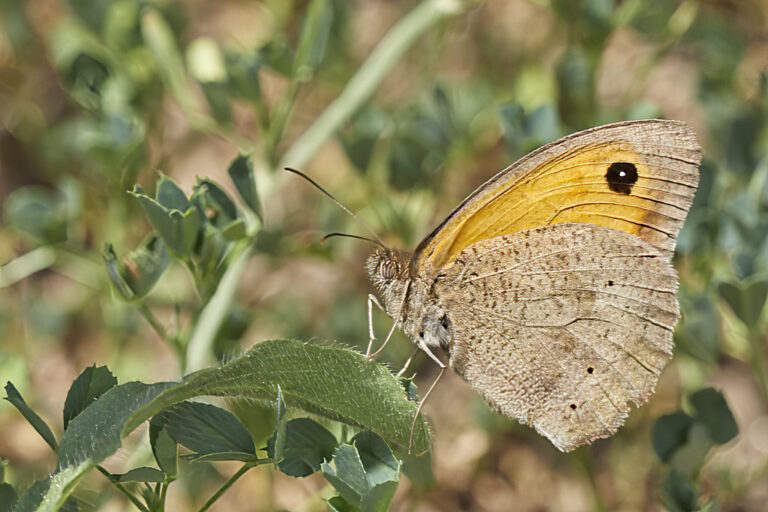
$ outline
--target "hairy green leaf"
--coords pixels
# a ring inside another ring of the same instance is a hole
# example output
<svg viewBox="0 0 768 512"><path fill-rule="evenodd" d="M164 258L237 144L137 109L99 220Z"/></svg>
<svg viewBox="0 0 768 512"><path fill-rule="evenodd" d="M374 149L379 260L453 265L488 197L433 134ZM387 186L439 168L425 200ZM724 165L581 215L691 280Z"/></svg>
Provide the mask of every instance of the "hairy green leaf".
<svg viewBox="0 0 768 512"><path fill-rule="evenodd" d="M52 449L57 450L57 443L54 435L50 428L40 416L30 407L26 403L23 398L15 387L11 382L7 382L5 387L6 395L5 399L15 406L24 417L41 436Z"/></svg>
<svg viewBox="0 0 768 512"><path fill-rule="evenodd" d="M73 382L67 395L64 406L63 415L64 428L66 429L70 421L96 400L104 393L116 385L118 381L106 366L97 367L94 365L85 369Z"/></svg>
<svg viewBox="0 0 768 512"><path fill-rule="evenodd" d="M285 446L282 456L282 460L278 466L281 471L292 476L301 477L307 476L319 470L323 462L330 459L338 443L337 439L324 427L310 418L298 418L288 422L285 427ZM275 436L269 440L267 447L269 456L276 459Z"/></svg>
<svg viewBox="0 0 768 512"><path fill-rule="evenodd" d="M45 500L57 503L70 492L73 484L89 469L117 451L123 438L142 423L170 406L195 396L206 395L249 397L274 402L279 387L287 406L301 409L376 432L391 445L408 446L411 423L418 404L408 400L398 379L383 366L352 350L308 344L291 340L274 340L258 344L244 355L220 367L201 370L189 375L180 382L167 382L152 384L133 382L114 387L102 395L97 401L71 420L60 444L58 472L54 477L57 485L46 492ZM417 453L427 450L430 431L422 418L418 420L414 434L413 445Z"/></svg>

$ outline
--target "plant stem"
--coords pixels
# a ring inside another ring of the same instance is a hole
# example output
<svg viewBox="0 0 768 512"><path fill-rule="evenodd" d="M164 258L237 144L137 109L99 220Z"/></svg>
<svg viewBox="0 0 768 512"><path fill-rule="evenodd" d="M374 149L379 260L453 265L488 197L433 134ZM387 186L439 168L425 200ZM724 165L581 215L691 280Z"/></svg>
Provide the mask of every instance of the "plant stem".
<svg viewBox="0 0 768 512"><path fill-rule="evenodd" d="M750 328L749 338L751 349L751 362L764 403L768 405L768 365L766 362L766 357L765 336L756 328Z"/></svg>
<svg viewBox="0 0 768 512"><path fill-rule="evenodd" d="M138 310L162 340L174 349L179 355L183 355L183 350L176 336L170 337L162 324L157 319L147 305L142 301L137 303L137 308Z"/></svg>
<svg viewBox="0 0 768 512"><path fill-rule="evenodd" d="M186 358L184 366L185 372L195 371L206 367L214 362L211 348L216 334L230 310L230 306L233 300L252 249L250 242L241 242L232 252L231 260L218 285L215 292L199 314L197 321L186 347Z"/></svg>
<svg viewBox="0 0 768 512"><path fill-rule="evenodd" d="M149 512L148 508L146 507L132 494L119 482L113 477L113 475L102 466L97 464L96 469L104 475L105 475L110 482L132 502L137 508L143 512Z"/></svg>
<svg viewBox="0 0 768 512"><path fill-rule="evenodd" d="M199 512L204 512L209 509L212 504L225 492L241 477L249 470L259 463L249 462L243 465L236 473L229 478L199 510Z"/></svg>
<svg viewBox="0 0 768 512"><path fill-rule="evenodd" d="M285 153L278 167L290 166L300 168L304 166L327 139L370 97L392 68L419 36L444 17L457 14L466 8L465 4L458 0L427 0L422 2L394 25L390 31L385 35L341 93L322 113L306 132L301 135Z"/></svg>
<svg viewBox="0 0 768 512"><path fill-rule="evenodd" d="M395 24L380 42L340 94L323 112L304 134L297 139L284 155L278 168L288 165L302 167L343 122L369 98L390 70L419 36L444 17L460 13L470 4L455 0L425 0ZM213 363L211 348L215 335L224 320L245 268L245 263L252 250L249 245L242 245L233 250L232 260L224 274L214 295L202 310L186 347L186 360L184 366L186 372L198 370Z"/></svg>
<svg viewBox="0 0 768 512"><path fill-rule="evenodd" d="M55 251L49 246L43 246L32 250L8 262L0 267L0 288L8 287L39 271L47 268L55 263Z"/></svg>

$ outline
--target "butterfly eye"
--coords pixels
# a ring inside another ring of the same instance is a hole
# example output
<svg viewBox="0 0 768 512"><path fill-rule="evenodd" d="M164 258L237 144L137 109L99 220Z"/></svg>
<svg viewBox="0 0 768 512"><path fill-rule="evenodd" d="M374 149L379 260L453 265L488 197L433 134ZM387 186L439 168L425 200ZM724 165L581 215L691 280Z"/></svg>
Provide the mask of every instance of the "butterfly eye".
<svg viewBox="0 0 768 512"><path fill-rule="evenodd" d="M399 264L395 261L390 259L386 259L381 262L379 266L379 274L383 279L387 280L391 280L398 274L399 270Z"/></svg>

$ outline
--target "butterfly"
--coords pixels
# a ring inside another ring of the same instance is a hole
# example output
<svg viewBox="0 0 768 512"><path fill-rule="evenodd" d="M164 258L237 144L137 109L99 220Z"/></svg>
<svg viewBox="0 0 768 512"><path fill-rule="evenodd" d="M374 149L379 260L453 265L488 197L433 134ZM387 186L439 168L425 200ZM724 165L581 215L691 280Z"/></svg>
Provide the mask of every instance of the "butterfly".
<svg viewBox="0 0 768 512"><path fill-rule="evenodd" d="M478 187L410 253L383 247L368 258L365 265L383 309L416 345L442 365L432 349L445 349L451 367L497 411L532 427L564 452L614 434L627 418L631 404L639 407L651 397L663 367L672 358L674 329L680 315L676 295L679 280L671 262L677 236L684 223L698 184L701 149L692 128L680 121L650 119L609 124L574 133L529 153Z"/></svg>

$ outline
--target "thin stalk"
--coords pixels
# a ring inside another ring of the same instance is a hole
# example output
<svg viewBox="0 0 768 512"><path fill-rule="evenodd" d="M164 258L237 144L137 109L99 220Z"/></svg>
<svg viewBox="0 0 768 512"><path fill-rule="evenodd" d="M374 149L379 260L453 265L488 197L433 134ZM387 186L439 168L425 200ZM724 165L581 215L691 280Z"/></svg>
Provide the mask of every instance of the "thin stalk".
<svg viewBox="0 0 768 512"><path fill-rule="evenodd" d="M105 475L110 482L132 502L137 508L143 512L149 512L149 510L144 504L139 501L139 499L132 494L119 482L114 478L110 472L106 470L103 466L97 464L96 469L104 475Z"/></svg>
<svg viewBox="0 0 768 512"><path fill-rule="evenodd" d="M146 304L142 301L137 303L136 306L140 313L163 341L174 349L179 355L183 355L183 350L176 336L169 336L164 326L160 323Z"/></svg>
<svg viewBox="0 0 768 512"><path fill-rule="evenodd" d="M284 134L287 125L293 113L295 103L304 82L293 80L290 85L289 90L279 101L275 109L274 119L268 131L269 135L269 139L265 144L265 151L270 165L274 166L277 162L277 149Z"/></svg>
<svg viewBox="0 0 768 512"><path fill-rule="evenodd" d="M751 350L751 362L763 400L768 406L768 365L766 362L766 357L765 336L756 328L749 328L749 338Z"/></svg>
<svg viewBox="0 0 768 512"><path fill-rule="evenodd" d="M253 249L249 242L238 244L232 253L231 260L211 298L199 314L193 331L186 346L186 360L184 366L184 372L195 371L209 366L214 362L211 349L215 336L228 314L243 273L246 267L246 263Z"/></svg>
<svg viewBox="0 0 768 512"><path fill-rule="evenodd" d="M285 153L278 168L289 166L299 168L303 167L323 144L363 103L369 99L389 72L418 38L431 27L445 17L458 14L466 8L468 3L457 0L427 0L418 4L415 8L396 23L382 39L341 93L322 113L306 132L301 135Z"/></svg>
<svg viewBox="0 0 768 512"><path fill-rule="evenodd" d="M258 462L252 462L246 463L219 488L199 510L199 512L204 512L209 509L211 505L241 477L249 470L263 461Z"/></svg>
<svg viewBox="0 0 768 512"><path fill-rule="evenodd" d="M320 147L371 95L416 39L444 17L460 13L471 4L458 0L426 0L398 21L383 38L340 94L323 112L307 131L294 142L284 155L278 168L288 165L299 167L304 166ZM251 252L251 247L241 245L233 251L232 261L224 274L214 295L202 310L187 345L185 371L195 371L213 363L211 348L214 337L226 315L245 268L245 263Z"/></svg>

